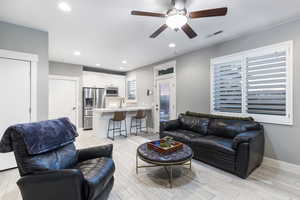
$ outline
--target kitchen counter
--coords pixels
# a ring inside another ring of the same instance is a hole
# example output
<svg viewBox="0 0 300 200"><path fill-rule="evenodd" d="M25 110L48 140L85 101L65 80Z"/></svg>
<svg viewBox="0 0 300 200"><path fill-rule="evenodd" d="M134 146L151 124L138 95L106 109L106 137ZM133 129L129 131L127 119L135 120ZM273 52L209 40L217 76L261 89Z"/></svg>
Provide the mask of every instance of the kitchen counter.
<svg viewBox="0 0 300 200"><path fill-rule="evenodd" d="M108 108L94 109L94 112L111 113L114 112L120 112L124 111L129 112L141 110L152 110L152 107L149 107L141 106L139 107L130 107L114 108Z"/></svg>
<svg viewBox="0 0 300 200"><path fill-rule="evenodd" d="M135 106L137 107L132 107L112 108L106 108L94 109L93 112L93 131L98 137L102 138L106 138L107 136L107 132L109 120L113 118L114 112L122 112L122 111L126 112L126 125L128 133L127 133L129 137L130 134L130 128L131 118L136 115L137 110L142 110L146 111L146 119L148 120L143 120L144 127L147 123L147 126L150 128L147 130L151 131L151 127L153 127L152 109L154 109L150 106ZM122 125L122 129L125 129L125 123L123 120ZM135 132L135 130L132 131ZM117 133L116 136L118 135Z"/></svg>

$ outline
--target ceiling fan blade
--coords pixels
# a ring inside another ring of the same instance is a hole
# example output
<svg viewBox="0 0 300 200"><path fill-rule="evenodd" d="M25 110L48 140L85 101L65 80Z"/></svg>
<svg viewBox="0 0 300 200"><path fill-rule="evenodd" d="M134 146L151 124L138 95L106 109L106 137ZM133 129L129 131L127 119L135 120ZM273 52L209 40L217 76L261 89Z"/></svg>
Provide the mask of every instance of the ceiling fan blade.
<svg viewBox="0 0 300 200"><path fill-rule="evenodd" d="M190 39L192 39L196 37L197 37L197 33L187 24L185 24L182 28L182 29Z"/></svg>
<svg viewBox="0 0 300 200"><path fill-rule="evenodd" d="M221 16L225 16L227 14L228 8L226 7L222 7L224 8L211 9L207 10L203 10L191 12L189 13L189 17L192 18L197 18L210 17Z"/></svg>
<svg viewBox="0 0 300 200"><path fill-rule="evenodd" d="M139 11L132 11L131 14L134 15L142 16L157 17L166 17L166 14L158 13L149 12Z"/></svg>
<svg viewBox="0 0 300 200"><path fill-rule="evenodd" d="M150 38L155 38L160 34L166 29L169 27L165 24L163 25L150 36Z"/></svg>

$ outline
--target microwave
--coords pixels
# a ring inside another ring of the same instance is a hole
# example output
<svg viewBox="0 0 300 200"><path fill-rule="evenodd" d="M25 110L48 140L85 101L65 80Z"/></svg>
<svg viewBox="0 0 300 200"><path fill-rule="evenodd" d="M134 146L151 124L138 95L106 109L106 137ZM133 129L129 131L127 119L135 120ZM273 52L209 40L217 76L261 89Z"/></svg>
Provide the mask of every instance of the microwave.
<svg viewBox="0 0 300 200"><path fill-rule="evenodd" d="M116 97L119 96L118 88L116 87L110 87L106 88L106 96L112 97Z"/></svg>

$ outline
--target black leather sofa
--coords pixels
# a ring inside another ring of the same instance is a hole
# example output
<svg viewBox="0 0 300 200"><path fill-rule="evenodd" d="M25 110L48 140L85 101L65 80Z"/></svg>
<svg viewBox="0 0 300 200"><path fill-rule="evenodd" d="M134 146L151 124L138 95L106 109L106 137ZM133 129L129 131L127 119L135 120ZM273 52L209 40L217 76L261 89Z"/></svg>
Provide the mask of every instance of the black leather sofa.
<svg viewBox="0 0 300 200"><path fill-rule="evenodd" d="M171 136L176 140L188 145L194 150L194 159L201 161L234 174L242 178L247 178L262 162L264 154L264 145L265 143L263 126L251 118L241 118L213 115L189 112L189 111L184 114L180 114L179 119L160 123L160 138L167 136Z"/></svg>
<svg viewBox="0 0 300 200"><path fill-rule="evenodd" d="M113 145L107 145L78 150L75 149L74 141L77 134L75 127L65 118L56 120L52 120L36 123L13 126L7 129L0 143L0 152L11 152L13 149L21 177L17 183L21 191L23 200L65 200L69 199L76 200L103 200L107 199L113 186L115 166L112 157Z"/></svg>

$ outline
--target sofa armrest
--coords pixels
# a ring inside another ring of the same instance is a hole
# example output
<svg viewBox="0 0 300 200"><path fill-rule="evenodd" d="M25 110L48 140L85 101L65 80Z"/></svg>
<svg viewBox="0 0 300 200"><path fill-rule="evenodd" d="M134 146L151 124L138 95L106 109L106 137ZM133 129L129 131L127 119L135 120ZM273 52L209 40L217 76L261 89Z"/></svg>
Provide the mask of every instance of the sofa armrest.
<svg viewBox="0 0 300 200"><path fill-rule="evenodd" d="M64 170L41 172L34 175L28 175L20 178L17 182L17 184L20 189L23 199L24 200L54 200L52 199L59 200L71 199L74 200L84 200L83 185L83 181L84 179L82 174L79 170L75 169L67 169L69 170Z"/></svg>
<svg viewBox="0 0 300 200"><path fill-rule="evenodd" d="M239 177L243 178L247 178L251 172L259 166L261 165L264 155L264 147L265 143L264 132L263 127L261 130L251 131L246 132L238 135L234 138L233 144L233 148L235 148L237 153L236 154L236 173Z"/></svg>
<svg viewBox="0 0 300 200"><path fill-rule="evenodd" d="M233 149L237 149L239 145L239 144L244 143L256 142L255 141L255 140L259 140L260 137L259 136L264 133L263 129L261 130L256 130L244 132L239 134L235 137L234 137L233 141L232 146Z"/></svg>
<svg viewBox="0 0 300 200"><path fill-rule="evenodd" d="M175 130L180 128L180 123L178 119L174 120L173 120L162 122L160 124L160 132L166 131L170 131Z"/></svg>
<svg viewBox="0 0 300 200"><path fill-rule="evenodd" d="M99 158L103 157L107 157L112 158L113 146L112 144L108 144L110 145L106 145L94 147L83 149L78 150L78 162L80 162L91 159Z"/></svg>

